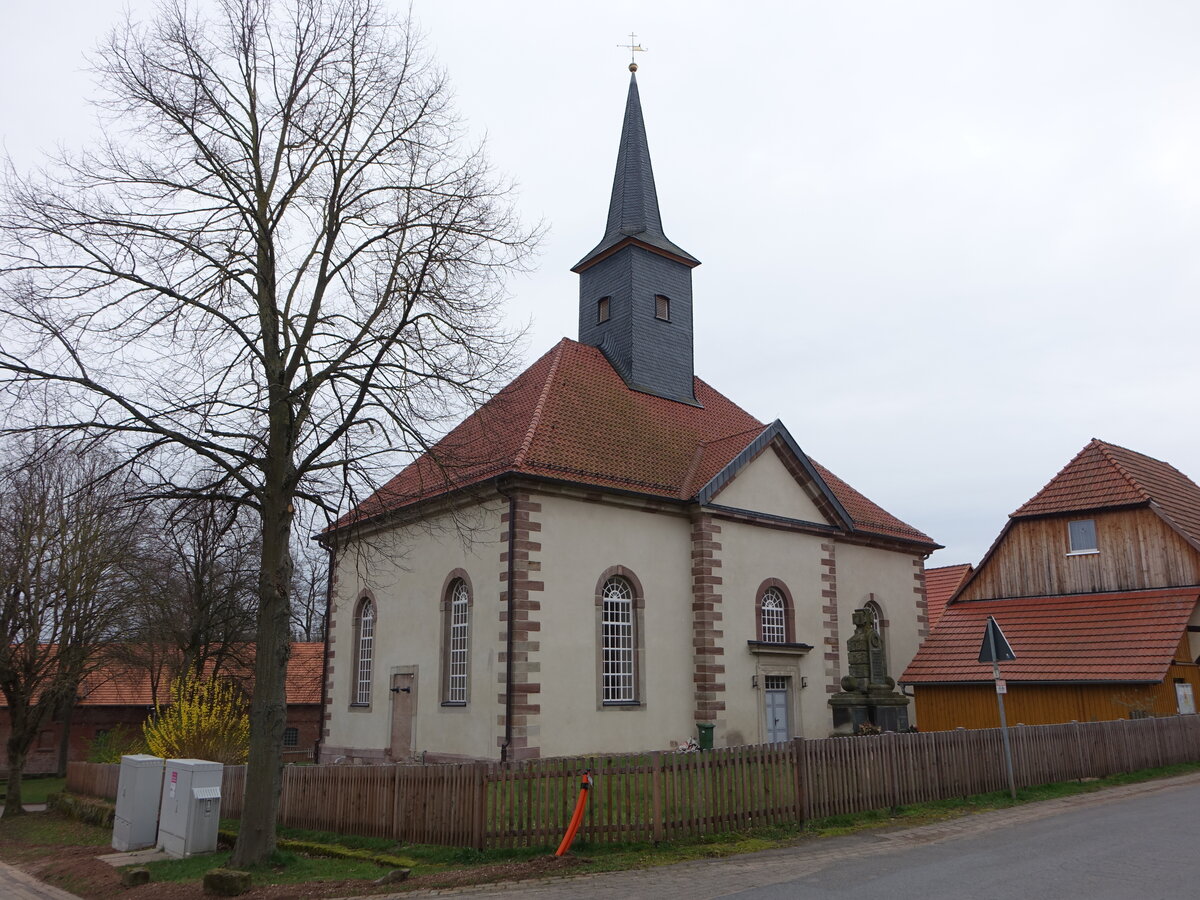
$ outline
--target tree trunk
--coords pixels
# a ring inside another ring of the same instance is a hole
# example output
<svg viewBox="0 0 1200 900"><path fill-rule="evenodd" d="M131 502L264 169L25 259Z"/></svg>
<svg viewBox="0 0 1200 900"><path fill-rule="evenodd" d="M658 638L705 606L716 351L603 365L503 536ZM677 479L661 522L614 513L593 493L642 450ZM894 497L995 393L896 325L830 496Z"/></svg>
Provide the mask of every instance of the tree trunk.
<svg viewBox="0 0 1200 900"><path fill-rule="evenodd" d="M22 776L26 758L27 749L26 742L21 740L15 730L7 742L7 760L8 770L6 796L2 816L6 818L24 814L22 803Z"/></svg>
<svg viewBox="0 0 1200 900"><path fill-rule="evenodd" d="M276 819L282 783L282 742L286 719L286 680L287 660L290 653L290 621L289 590L292 574L290 543L293 512L287 498L280 492L263 502L262 513L263 527L254 687L250 710L251 722L249 754L242 820L230 863L238 868L263 863L276 849Z"/></svg>
<svg viewBox="0 0 1200 900"><path fill-rule="evenodd" d="M70 753L70 739L75 709L75 693L73 690L71 699L64 702L61 714L61 726L58 757L56 772L57 777L65 777Z"/></svg>

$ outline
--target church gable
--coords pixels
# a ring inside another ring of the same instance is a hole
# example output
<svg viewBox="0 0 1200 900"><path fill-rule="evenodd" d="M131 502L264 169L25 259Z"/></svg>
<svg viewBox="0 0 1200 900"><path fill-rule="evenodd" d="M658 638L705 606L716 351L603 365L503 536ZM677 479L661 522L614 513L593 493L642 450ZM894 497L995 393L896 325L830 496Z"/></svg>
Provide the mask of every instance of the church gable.
<svg viewBox="0 0 1200 900"><path fill-rule="evenodd" d="M762 451L713 496L712 502L717 505L807 522L833 526L832 517L822 510L814 498L819 495L819 490L811 482L803 483L784 463L778 450L772 444Z"/></svg>

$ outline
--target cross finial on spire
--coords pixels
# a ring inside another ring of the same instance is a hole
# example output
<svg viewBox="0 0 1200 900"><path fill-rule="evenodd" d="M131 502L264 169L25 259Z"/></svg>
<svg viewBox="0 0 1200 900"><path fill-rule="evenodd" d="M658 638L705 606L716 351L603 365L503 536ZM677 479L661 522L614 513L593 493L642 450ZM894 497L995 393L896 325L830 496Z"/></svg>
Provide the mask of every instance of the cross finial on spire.
<svg viewBox="0 0 1200 900"><path fill-rule="evenodd" d="M629 36L631 42L627 45L616 45L630 50L631 56L631 61L628 68L632 72L636 72L638 67L635 56L636 52L646 52L646 48L643 48L636 40L636 34L631 32Z"/></svg>

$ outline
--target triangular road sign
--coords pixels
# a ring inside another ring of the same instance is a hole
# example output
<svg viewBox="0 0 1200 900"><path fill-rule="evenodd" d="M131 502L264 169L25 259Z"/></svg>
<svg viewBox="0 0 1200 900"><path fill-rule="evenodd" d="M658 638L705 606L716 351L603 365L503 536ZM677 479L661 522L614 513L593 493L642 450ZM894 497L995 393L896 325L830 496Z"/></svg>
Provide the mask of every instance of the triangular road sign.
<svg viewBox="0 0 1200 900"><path fill-rule="evenodd" d="M1017 658L994 617L989 615L978 660L981 663L1005 662Z"/></svg>

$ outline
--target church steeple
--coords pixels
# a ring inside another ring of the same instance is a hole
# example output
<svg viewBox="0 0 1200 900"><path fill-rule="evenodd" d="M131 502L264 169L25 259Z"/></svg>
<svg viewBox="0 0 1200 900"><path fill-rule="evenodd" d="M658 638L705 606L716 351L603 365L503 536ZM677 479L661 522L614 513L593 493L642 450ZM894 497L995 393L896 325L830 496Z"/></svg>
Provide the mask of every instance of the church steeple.
<svg viewBox="0 0 1200 900"><path fill-rule="evenodd" d="M631 78L604 238L572 270L580 275L580 341L599 347L630 388L694 405L693 374L691 270L700 262L667 238L663 230L636 78Z"/></svg>

